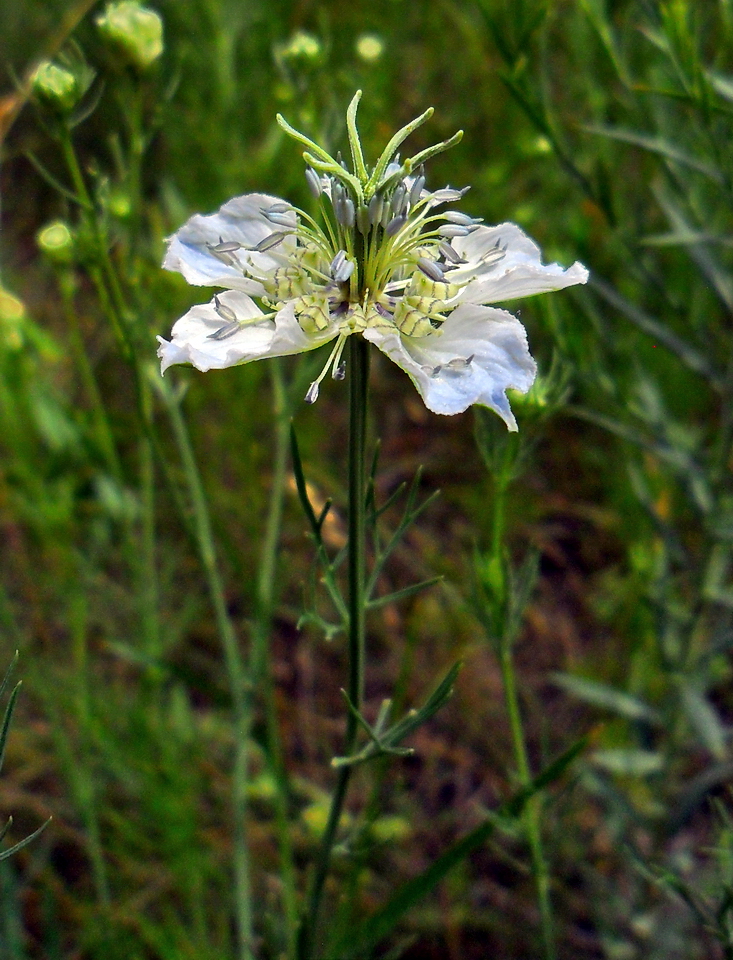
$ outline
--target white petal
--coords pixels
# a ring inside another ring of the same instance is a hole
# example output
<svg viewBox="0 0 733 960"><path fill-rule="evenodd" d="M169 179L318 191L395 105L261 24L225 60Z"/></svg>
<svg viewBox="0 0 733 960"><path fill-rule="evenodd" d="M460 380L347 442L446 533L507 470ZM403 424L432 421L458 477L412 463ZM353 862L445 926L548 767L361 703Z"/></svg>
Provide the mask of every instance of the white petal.
<svg viewBox="0 0 733 960"><path fill-rule="evenodd" d="M521 323L506 311L469 304L461 304L435 333L421 338L406 337L380 328L368 328L363 335L375 344L410 376L429 410L442 414L456 414L477 403L490 407L501 416L510 430L518 429L505 393L510 387L524 393L531 387L536 374L536 365L529 352L525 330Z"/></svg>
<svg viewBox="0 0 733 960"><path fill-rule="evenodd" d="M275 197L261 194L251 194L234 198L223 205L217 213L209 215L194 214L168 241L169 246L162 265L165 269L180 272L190 284L216 286L242 290L255 296L265 294L261 284L243 275L243 270L238 261L246 262L251 257L244 248L252 248L268 236L283 229L267 220L262 210L282 201ZM232 264L225 262L211 251L207 244L216 245L221 240L225 242L233 241L242 244L242 249L231 254ZM269 269L275 265L274 261L263 261L261 254L257 263L260 269Z"/></svg>
<svg viewBox="0 0 733 960"><path fill-rule="evenodd" d="M216 302L196 305L174 324L170 342L158 336L162 374L173 364L190 363L203 373L211 369L220 369L262 358L287 355L314 349L334 337L336 333L335 327L315 336L305 335L295 317L292 305L288 304L273 318L242 327L230 336L220 340L210 339L211 335L227 324L216 310ZM219 304L233 311L241 321L265 315L245 293L232 290L221 293L218 297Z"/></svg>
<svg viewBox="0 0 733 960"><path fill-rule="evenodd" d="M542 263L540 248L514 223L505 223L491 227L479 227L467 236L453 240L452 245L469 263L450 274L451 283L469 279L469 283L456 298L457 302L487 304L557 290L588 281L588 270L578 261L566 270L556 263L546 265Z"/></svg>

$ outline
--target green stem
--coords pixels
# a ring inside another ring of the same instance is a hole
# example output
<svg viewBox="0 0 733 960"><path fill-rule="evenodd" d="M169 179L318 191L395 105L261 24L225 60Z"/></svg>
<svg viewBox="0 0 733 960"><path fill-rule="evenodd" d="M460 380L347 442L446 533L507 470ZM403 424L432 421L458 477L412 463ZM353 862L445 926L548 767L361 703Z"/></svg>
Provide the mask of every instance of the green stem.
<svg viewBox="0 0 733 960"><path fill-rule="evenodd" d="M553 912L550 894L550 879L543 848L541 825L542 798L539 793L529 798L522 812L524 832L529 848L539 907L545 960L556 960ZM521 787L528 788L533 781L523 729L513 656L513 637L505 635L500 638L498 651L506 705L510 726L515 763ZM503 562L507 494L512 478L517 451L508 443L496 476L493 506L492 553L495 563L495 573L501 576L500 602L504 610L508 608L511 585L505 572L506 568Z"/></svg>
<svg viewBox="0 0 733 960"><path fill-rule="evenodd" d="M290 429L289 412L281 365L277 360L269 365L271 377L275 428L274 461L268 514L259 565L257 608L252 637L251 670L253 685L263 691L268 763L276 788L275 797L275 813L283 889L282 894L287 942L287 956L295 956L298 920L298 906L293 852L289 829L288 807L290 792L279 732L272 668L272 652L270 642L275 596L276 569L286 485Z"/></svg>
<svg viewBox="0 0 733 960"><path fill-rule="evenodd" d="M542 796L536 793L527 802L523 811L524 830L529 847L540 913L545 960L556 960L553 913L550 895L549 872L544 854L541 827ZM532 784L532 776L523 731L512 651L510 642L502 642L500 652L500 663L506 704L510 725L516 766L521 787L526 788Z"/></svg>
<svg viewBox="0 0 733 960"><path fill-rule="evenodd" d="M162 393L167 405L186 480L194 516L195 535L220 637L222 641L234 712L235 749L233 785L235 899L239 960L254 960L253 943L253 920L249 857L245 833L246 795L249 761L249 744L251 729L251 705L245 670L236 636L226 608L223 584L219 571L207 502L186 426L177 401L170 390L164 389Z"/></svg>
<svg viewBox="0 0 733 960"><path fill-rule="evenodd" d="M363 700L365 647L365 509L366 475L365 453L368 385L369 343L359 336L351 336L349 340L349 387L348 530L349 540L348 569L349 591L348 605L349 619L348 646L348 695L357 710L361 712ZM349 764L340 770L318 856L306 914L300 933L298 955L299 960L314 960L323 955L314 953L323 890L343 809L352 768ZM357 738L358 722L350 711L347 720L344 756L353 753Z"/></svg>
<svg viewBox="0 0 733 960"><path fill-rule="evenodd" d="M108 416L84 342L74 301L74 284L72 272L66 268L58 272L65 320L68 326L70 344L84 390L91 407L95 437L110 473L119 483L123 484L123 475Z"/></svg>

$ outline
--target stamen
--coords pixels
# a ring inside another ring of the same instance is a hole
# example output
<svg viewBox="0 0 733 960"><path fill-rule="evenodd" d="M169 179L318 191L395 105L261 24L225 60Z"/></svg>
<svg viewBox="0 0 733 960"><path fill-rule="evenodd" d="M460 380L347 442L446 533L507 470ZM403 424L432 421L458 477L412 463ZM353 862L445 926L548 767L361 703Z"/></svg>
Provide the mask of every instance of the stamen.
<svg viewBox="0 0 733 960"><path fill-rule="evenodd" d="M333 379L339 381L345 379L345 362L341 358L346 341L346 336L339 336L334 353L331 365L331 374Z"/></svg>
<svg viewBox="0 0 733 960"><path fill-rule="evenodd" d="M382 194L375 194L371 199L369 205L369 217L372 225L377 224L381 219L384 207L384 200Z"/></svg>
<svg viewBox="0 0 733 960"><path fill-rule="evenodd" d="M290 235L293 231L276 232L264 238L251 249L257 252L265 252L279 245L286 237Z"/></svg>
<svg viewBox="0 0 733 960"><path fill-rule="evenodd" d="M346 253L344 250L339 250L331 263L329 268L332 279L339 284L344 283L349 280L355 268L355 262L347 260Z"/></svg>
<svg viewBox="0 0 733 960"><path fill-rule="evenodd" d="M236 241L224 241L220 235L218 244L211 244L207 242L206 245L211 252L216 253L231 253L239 250L242 246L242 244Z"/></svg>
<svg viewBox="0 0 733 960"><path fill-rule="evenodd" d="M234 311L230 307L220 302L218 295L214 296L215 309L216 313L224 320L228 322L238 322L238 319Z"/></svg>
<svg viewBox="0 0 733 960"><path fill-rule="evenodd" d="M442 215L444 219L450 223L465 226L477 225L483 222L483 218L474 218L460 211L448 211Z"/></svg>
<svg viewBox="0 0 733 960"><path fill-rule="evenodd" d="M474 358L475 354L473 354L466 358L455 358L450 360L445 366L452 371L460 371L464 370L470 365Z"/></svg>
<svg viewBox="0 0 733 960"><path fill-rule="evenodd" d="M430 279L436 282L443 282L445 278L443 269L441 267L436 261L430 260L424 257L419 257L417 260L417 264L422 273Z"/></svg>
<svg viewBox="0 0 733 960"><path fill-rule="evenodd" d="M438 250L446 260L453 264L464 264L468 262L459 255L449 242L445 241L440 241L438 245Z"/></svg>
<svg viewBox="0 0 733 960"><path fill-rule="evenodd" d="M394 190L391 201L391 209L395 216L399 216L402 213L403 203L406 193L406 189L404 183L400 183Z"/></svg>
<svg viewBox="0 0 733 960"><path fill-rule="evenodd" d="M406 217L402 215L395 217L388 222L385 228L385 234L389 237L391 237L398 233L400 229L404 226L407 221Z"/></svg>
<svg viewBox="0 0 733 960"><path fill-rule="evenodd" d="M310 384L304 399L306 403L311 404L315 403L318 398L320 390L320 384L331 367L333 379L342 379L334 373L340 369L340 361L346 339L349 334L340 334L332 350L326 363L317 379Z"/></svg>
<svg viewBox="0 0 733 960"><path fill-rule="evenodd" d="M457 189L448 187L437 190L431 196L432 200L437 203L441 203L456 202L461 199L470 188L470 186L461 189Z"/></svg>
<svg viewBox="0 0 733 960"><path fill-rule="evenodd" d="M411 188L409 199L410 207L414 207L419 202L426 180L424 175L419 175L415 180Z"/></svg>
<svg viewBox="0 0 733 960"><path fill-rule="evenodd" d="M506 242L502 247L500 239L496 243L491 249L481 256L480 261L487 264L493 264L499 262L506 254L508 244Z"/></svg>
<svg viewBox="0 0 733 960"><path fill-rule="evenodd" d="M293 227L293 218L283 213L275 212L269 212L265 215L269 221L277 225L287 227Z"/></svg>
<svg viewBox="0 0 733 960"><path fill-rule="evenodd" d="M208 242L205 244L210 253L217 259L228 266L240 266L239 262L233 255L237 250L241 249L242 245L236 241L224 242L220 236L218 244L212 244Z"/></svg>
<svg viewBox="0 0 733 960"><path fill-rule="evenodd" d="M355 209L353 201L348 197L343 197L336 207L335 212L337 220L344 228L349 229L353 227L355 220Z"/></svg>
<svg viewBox="0 0 733 960"><path fill-rule="evenodd" d="M442 236L451 239L458 237L463 237L472 232L469 227L451 224L445 224L438 228L437 233Z"/></svg>
<svg viewBox="0 0 733 960"><path fill-rule="evenodd" d="M346 250L340 249L334 257L329 267L329 271L332 277L335 279L335 275L346 259Z"/></svg>
<svg viewBox="0 0 733 960"><path fill-rule="evenodd" d="M354 261L345 260L341 265L338 271L333 276L334 281L340 284L347 282L353 274L355 267Z"/></svg>
<svg viewBox="0 0 733 960"><path fill-rule="evenodd" d="M319 199L323 189L320 177L312 167L307 167L305 171L305 176L308 187L315 199Z"/></svg>

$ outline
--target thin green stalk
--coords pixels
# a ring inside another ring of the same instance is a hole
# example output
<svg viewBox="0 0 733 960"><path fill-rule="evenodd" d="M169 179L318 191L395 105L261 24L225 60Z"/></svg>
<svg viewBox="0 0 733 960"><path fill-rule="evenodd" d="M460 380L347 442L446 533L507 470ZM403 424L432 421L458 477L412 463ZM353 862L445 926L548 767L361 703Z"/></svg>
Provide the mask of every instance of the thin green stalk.
<svg viewBox="0 0 733 960"><path fill-rule="evenodd" d="M79 374L91 408L96 439L111 474L118 482L122 483L122 471L106 409L84 343L74 302L73 280L71 271L65 268L58 275L64 313L64 317L69 329L69 340Z"/></svg>
<svg viewBox="0 0 733 960"><path fill-rule="evenodd" d="M556 960L553 911L550 895L550 877L544 853L541 829L542 796L536 793L528 799L522 814L524 829L529 847L540 912L544 954L546 960ZM523 733L511 644L503 643L500 654L500 663L507 710L509 718L516 765L521 787L526 789L533 782Z"/></svg>
<svg viewBox="0 0 733 960"><path fill-rule="evenodd" d="M283 756L278 724L272 668L272 652L270 643L275 597L276 568L287 479L288 454L290 439L289 413L281 366L278 361L268 364L271 376L275 430L274 463L270 493L270 503L260 557L257 598L257 609L252 636L251 669L253 684L263 690L268 762L275 785L275 812L277 836L280 855L280 874L283 886L282 898L284 909L288 956L294 957L296 949L298 918L298 904L293 852L288 819L289 786Z"/></svg>
<svg viewBox="0 0 733 960"><path fill-rule="evenodd" d="M167 405L193 509L195 533L219 634L222 640L234 712L235 748L233 779L235 906L237 925L239 960L254 960L253 943L253 917L249 857L245 832L247 805L246 791L249 765L249 744L252 720L250 693L237 639L226 608L223 585L219 571L207 501L196 463L187 429L176 400L168 389L162 389L162 393Z"/></svg>
<svg viewBox="0 0 733 960"><path fill-rule="evenodd" d="M157 560L156 553L155 498L155 475L153 451L149 436L144 433L139 440L139 460L141 503L141 556L138 565L139 584L138 591L140 598L142 630L146 654L154 659L160 656L159 603Z"/></svg>
<svg viewBox="0 0 733 960"><path fill-rule="evenodd" d="M554 924L549 885L549 875L543 849L541 830L541 795L535 795L528 800L522 812L524 831L529 847L540 912L544 953L546 960L556 960ZM526 788L532 783L532 777L524 735L514 665L512 637L504 637L500 639L499 656L506 705L510 726L516 767L521 787ZM497 485L494 507L493 556L500 558L502 553L506 492L510 474L505 470ZM504 583L504 595L509 586Z"/></svg>
<svg viewBox="0 0 733 960"><path fill-rule="evenodd" d="M366 468L365 455L369 358L367 341L357 335L349 338L349 383L348 532L349 540L348 569L349 591L348 603L349 619L348 648L348 695L357 710L361 712L363 700L365 647L365 541L366 521L365 510ZM352 769L349 764L340 769L318 855L307 910L300 933L298 960L317 960L318 954L314 954L323 889L328 872ZM352 754L356 741L359 723L350 711L347 720L345 756Z"/></svg>
<svg viewBox="0 0 733 960"><path fill-rule="evenodd" d="M539 793L529 798L522 812L523 829L529 848L539 907L545 960L555 960L556 956L553 913L550 892L550 878L543 847L541 824L542 798ZM499 657L506 707L510 725L515 763L521 787L528 788L533 780L524 735L514 665L512 636L505 635L499 638ZM492 556L497 561L496 572L505 570L502 563L507 491L513 475L514 456L508 445L503 460L497 471L493 507ZM507 610L509 599L506 593L512 588L503 572L500 604Z"/></svg>

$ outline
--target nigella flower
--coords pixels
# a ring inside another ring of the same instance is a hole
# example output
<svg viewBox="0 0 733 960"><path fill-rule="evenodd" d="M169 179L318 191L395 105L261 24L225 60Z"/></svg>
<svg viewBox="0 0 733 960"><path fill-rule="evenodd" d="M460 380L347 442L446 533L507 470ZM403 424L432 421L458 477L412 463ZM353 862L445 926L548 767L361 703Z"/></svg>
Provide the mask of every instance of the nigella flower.
<svg viewBox="0 0 733 960"><path fill-rule="evenodd" d="M328 371L337 381L344 378L343 348L348 337L358 333L375 345L409 375L429 410L454 415L479 402L501 415L510 430L517 430L505 390L528 391L537 373L522 324L511 314L490 304L587 282L588 272L579 262L564 270L557 264L543 265L539 247L512 222L490 227L454 208L466 192L448 187L430 192L426 185L424 162L461 140L461 133L400 162L397 151L407 136L432 115L432 108L396 133L372 170L366 168L356 127L357 92L346 115L353 168L328 153L277 117L285 132L306 145L306 181L321 205L323 224L277 197L254 193L232 199L211 215L193 215L170 240L163 267L180 272L192 284L224 288L208 303L195 306L174 324L170 343L159 336L161 371L176 363L191 363L201 371L311 350L335 340L327 362L305 397L314 403Z"/></svg>

